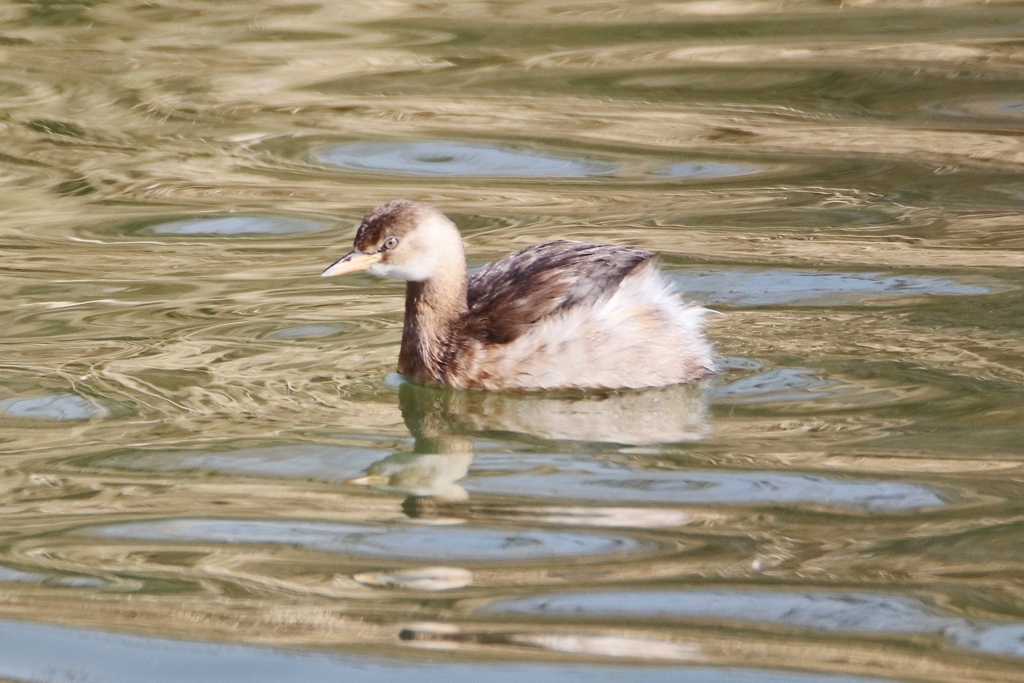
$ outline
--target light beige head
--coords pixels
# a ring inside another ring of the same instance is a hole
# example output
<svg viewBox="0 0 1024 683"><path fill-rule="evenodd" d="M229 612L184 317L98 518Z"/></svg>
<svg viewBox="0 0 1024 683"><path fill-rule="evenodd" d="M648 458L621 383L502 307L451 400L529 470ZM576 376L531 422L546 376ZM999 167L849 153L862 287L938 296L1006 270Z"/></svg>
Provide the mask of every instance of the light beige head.
<svg viewBox="0 0 1024 683"><path fill-rule="evenodd" d="M421 282L429 280L440 274L445 274L452 268L465 269L465 255L461 237L456 226L444 214L429 205L403 200L394 200L376 208L365 216L355 236L353 250L330 266L322 274L323 278L363 271L376 275L400 280Z"/></svg>

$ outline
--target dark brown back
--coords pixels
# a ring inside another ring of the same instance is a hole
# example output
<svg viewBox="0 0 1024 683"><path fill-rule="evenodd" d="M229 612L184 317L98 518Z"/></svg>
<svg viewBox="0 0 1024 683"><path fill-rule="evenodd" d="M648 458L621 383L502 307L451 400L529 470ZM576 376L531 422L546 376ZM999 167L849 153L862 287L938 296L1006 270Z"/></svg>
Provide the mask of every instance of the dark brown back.
<svg viewBox="0 0 1024 683"><path fill-rule="evenodd" d="M591 304L614 293L623 279L640 266L653 258L654 253L635 247L583 243L559 240L528 247L487 265L472 275L469 280L467 297L469 310L465 331L467 335L491 343L503 344L513 341L534 324L546 317L559 314L577 306Z"/></svg>

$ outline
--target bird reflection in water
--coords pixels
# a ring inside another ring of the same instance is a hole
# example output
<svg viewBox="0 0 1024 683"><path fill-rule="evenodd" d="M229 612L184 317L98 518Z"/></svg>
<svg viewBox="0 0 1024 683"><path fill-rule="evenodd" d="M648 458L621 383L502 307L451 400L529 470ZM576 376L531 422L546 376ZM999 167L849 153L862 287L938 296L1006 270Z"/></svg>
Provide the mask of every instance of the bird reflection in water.
<svg viewBox="0 0 1024 683"><path fill-rule="evenodd" d="M437 504L466 501L470 495L459 482L466 477L474 456L474 436L540 441L565 441L639 446L698 441L709 433L705 389L700 383L639 391L571 391L538 393L511 393L471 391L404 383L399 387L399 403L405 424L416 440L412 453L395 453L367 467L366 473L347 482L409 495L402 507L411 517L429 517Z"/></svg>

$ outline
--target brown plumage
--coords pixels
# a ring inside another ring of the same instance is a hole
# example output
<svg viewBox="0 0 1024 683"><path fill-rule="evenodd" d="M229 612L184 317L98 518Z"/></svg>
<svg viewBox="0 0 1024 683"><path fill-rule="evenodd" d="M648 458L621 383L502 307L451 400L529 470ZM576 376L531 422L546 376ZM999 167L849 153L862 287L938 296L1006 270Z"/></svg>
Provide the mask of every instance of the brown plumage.
<svg viewBox="0 0 1024 683"><path fill-rule="evenodd" d="M654 255L644 249L558 240L528 247L489 264L467 278L463 243L455 225L432 206L399 200L380 206L365 216L355 238L354 250L324 271L324 277L360 271L407 281L406 308L398 371L424 383L483 389L636 388L674 384L697 378L713 370L712 354L702 334L704 308L679 301L653 264Z"/></svg>

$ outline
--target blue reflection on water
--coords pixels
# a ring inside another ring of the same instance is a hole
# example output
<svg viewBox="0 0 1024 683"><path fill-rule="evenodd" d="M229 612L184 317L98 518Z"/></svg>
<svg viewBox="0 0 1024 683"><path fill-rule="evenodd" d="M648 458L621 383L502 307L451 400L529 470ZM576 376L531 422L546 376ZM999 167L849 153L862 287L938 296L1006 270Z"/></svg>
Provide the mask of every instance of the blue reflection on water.
<svg viewBox="0 0 1024 683"><path fill-rule="evenodd" d="M481 607L481 612L506 613L630 615L636 617L706 618L745 622L776 624L832 632L867 634L943 634L962 648L1024 658L1024 623L1002 623L944 615L913 597L864 592L800 591L744 589L617 591L566 593L496 601Z"/></svg>
<svg viewBox="0 0 1024 683"><path fill-rule="evenodd" d="M665 590L661 591L626 591L560 594L494 602L483 609L489 612L528 612L570 614L625 614L650 616L705 617L751 622L774 623L839 632L874 633L937 633L952 625L962 624L964 620L935 613L915 598L874 593L811 592L753 590Z"/></svg>
<svg viewBox="0 0 1024 683"><path fill-rule="evenodd" d="M857 479L765 471L648 470L571 454L479 453L468 477L461 482L469 492L609 501L626 501L656 503L801 504L880 510L901 510L940 507L947 504L939 493L923 485L902 481ZM324 481L344 481L383 459L391 450L349 449L325 446L298 445L289 447L250 449L224 453L141 453L109 457L94 463L101 466L158 471L194 470L245 473L293 478L314 478Z"/></svg>
<svg viewBox="0 0 1024 683"><path fill-rule="evenodd" d="M343 144L325 148L316 154L317 160L348 170L384 172L411 175L536 177L580 177L612 174L619 168L614 164L583 158L569 157L483 144L447 141L427 141L423 142L371 142Z"/></svg>
<svg viewBox="0 0 1024 683"><path fill-rule="evenodd" d="M11 398L0 401L0 411L12 417L27 418L37 418L61 421L75 421L86 420L105 415L107 411L100 406L82 397L72 394L58 394L45 396L28 398Z"/></svg>
<svg viewBox="0 0 1024 683"><path fill-rule="evenodd" d="M191 470L275 476L297 479L314 479L322 481L341 482L361 472L372 464L388 456L393 451L385 449L355 448L306 444L288 446L242 449L222 453L208 452L165 452L161 451L143 452L108 457L96 462L98 466L160 472Z"/></svg>
<svg viewBox="0 0 1024 683"><path fill-rule="evenodd" d="M284 522L265 520L176 519L110 525L91 529L84 533L101 537L169 541L292 545L321 551L362 555L439 559L484 560L587 555L626 552L636 548L641 544L632 538L601 534L537 530L508 531L457 526L400 525L380 526L323 522Z"/></svg>
<svg viewBox="0 0 1024 683"><path fill-rule="evenodd" d="M270 336L275 339L287 340L292 339L299 339L316 338L328 336L340 333L346 328L342 326L334 324L314 324L288 328L274 333Z"/></svg>
<svg viewBox="0 0 1024 683"><path fill-rule="evenodd" d="M880 273L849 273L775 270L728 269L724 270L695 270L672 273L671 278L681 292L703 303L742 306L757 306L791 304L798 305L823 305L852 304L878 297L895 297L911 295L979 295L993 293L993 288L977 284L966 284L947 277L888 275Z"/></svg>
<svg viewBox="0 0 1024 683"><path fill-rule="evenodd" d="M754 471L670 470L640 470L611 463L558 454L536 455L517 454L510 456L479 456L469 477L463 483L466 489L474 493L563 497L567 498L668 503L787 504L813 504L830 507L847 507L878 510L904 510L945 506L945 502L936 492L924 486L904 481L848 479L815 475Z"/></svg>
<svg viewBox="0 0 1024 683"><path fill-rule="evenodd" d="M821 674L778 673L759 669L721 669L702 667L655 667L540 664L494 664L425 662L278 650L248 646L201 643L132 636L39 624L0 621L0 677L17 680L76 681L103 681L107 683L208 683L347 681L345 682L406 683L410 681L443 681L447 683L566 683L584 681L591 683L614 683L627 680L641 680L653 683L873 683L881 683L881 679Z"/></svg>
<svg viewBox="0 0 1024 683"><path fill-rule="evenodd" d="M264 235L291 234L315 232L326 228L324 224L302 219L267 216L231 216L218 218L205 218L175 221L149 227L146 231L153 234L164 235Z"/></svg>
<svg viewBox="0 0 1024 683"><path fill-rule="evenodd" d="M710 394L715 402L744 403L758 403L800 401L823 399L840 393L854 391L855 387L822 379L810 368L777 368L744 377L723 385L714 387Z"/></svg>

